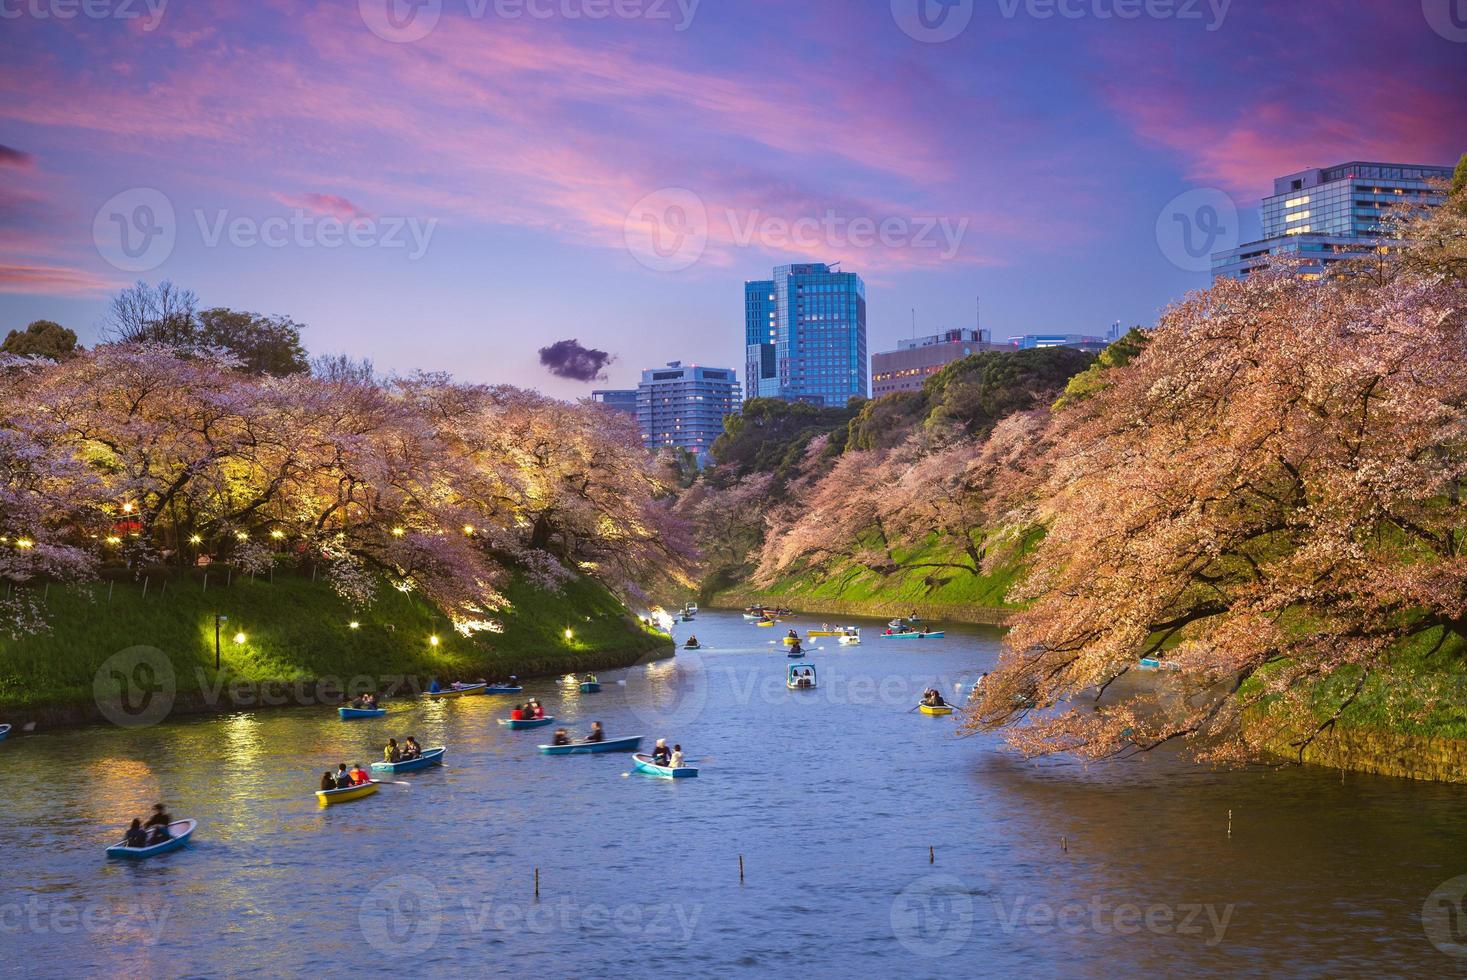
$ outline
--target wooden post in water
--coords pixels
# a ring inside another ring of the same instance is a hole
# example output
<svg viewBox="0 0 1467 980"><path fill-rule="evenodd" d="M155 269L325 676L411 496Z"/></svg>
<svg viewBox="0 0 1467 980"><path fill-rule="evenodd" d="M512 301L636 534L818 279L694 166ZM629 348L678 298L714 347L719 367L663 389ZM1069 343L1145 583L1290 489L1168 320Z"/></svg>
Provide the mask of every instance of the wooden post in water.
<svg viewBox="0 0 1467 980"><path fill-rule="evenodd" d="M740 884L742 885L745 879L744 862L743 856L741 853L738 858L739 864L739 874Z"/></svg>
<svg viewBox="0 0 1467 980"><path fill-rule="evenodd" d="M534 873L534 897L538 900L540 896L540 871L538 867L536 867Z"/></svg>
<svg viewBox="0 0 1467 980"><path fill-rule="evenodd" d="M1227 834L1227 838L1231 840L1232 830L1233 813L1232 809L1228 810Z"/></svg>
<svg viewBox="0 0 1467 980"><path fill-rule="evenodd" d="M1067 835L1062 838L1062 851L1067 854L1068 851L1068 846Z"/></svg>
<svg viewBox="0 0 1467 980"><path fill-rule="evenodd" d="M935 848L932 844L929 847L929 864L935 864Z"/></svg>

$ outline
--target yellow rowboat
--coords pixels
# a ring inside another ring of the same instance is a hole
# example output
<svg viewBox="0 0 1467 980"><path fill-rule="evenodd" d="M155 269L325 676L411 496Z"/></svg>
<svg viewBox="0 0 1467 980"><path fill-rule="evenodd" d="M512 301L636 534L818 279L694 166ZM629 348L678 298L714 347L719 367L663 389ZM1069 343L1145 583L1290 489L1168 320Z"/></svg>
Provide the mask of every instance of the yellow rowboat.
<svg viewBox="0 0 1467 980"><path fill-rule="evenodd" d="M847 631L840 629L823 629L819 630L812 630L808 631L807 635L812 638L817 637L838 637L847 635Z"/></svg>
<svg viewBox="0 0 1467 980"><path fill-rule="evenodd" d="M943 705L937 706L922 704L919 708L923 714L935 716L948 715L952 714L954 709L951 705Z"/></svg>
<svg viewBox="0 0 1467 980"><path fill-rule="evenodd" d="M335 790L318 790L316 794L319 804L323 806L347 802L363 798L376 793L380 784L374 780L358 786L354 786Z"/></svg>
<svg viewBox="0 0 1467 980"><path fill-rule="evenodd" d="M756 625L760 627L772 627L776 625L776 621L772 620L765 621L759 621Z"/></svg>

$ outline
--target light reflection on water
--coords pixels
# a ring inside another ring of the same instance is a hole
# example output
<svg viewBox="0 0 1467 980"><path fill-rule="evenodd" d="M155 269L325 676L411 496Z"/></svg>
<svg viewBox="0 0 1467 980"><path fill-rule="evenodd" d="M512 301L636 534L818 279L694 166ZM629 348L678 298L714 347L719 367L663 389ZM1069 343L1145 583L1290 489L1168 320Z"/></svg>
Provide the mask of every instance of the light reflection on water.
<svg viewBox="0 0 1467 980"><path fill-rule="evenodd" d="M329 707L264 711L129 730L95 728L16 738L0 745L5 873L0 882L0 945L33 976L326 972L448 974L517 962L552 975L723 976L733 972L927 976L1022 971L1084 975L1289 973L1325 975L1454 971L1462 966L1432 948L1421 928L1421 904L1436 885L1465 871L1463 789L1314 770L1211 772L1162 755L1119 766L1020 761L987 737L955 739L956 721L909 711L924 686L967 687L998 653L994 630L954 630L946 640L881 641L870 623L864 645L812 644L820 689L786 691L784 647L735 615L703 612L694 626L705 650L600 676L602 693L581 695L574 677L528 682L558 726L514 733L495 723L520 696L398 703L385 719L342 724ZM448 763L358 803L319 809L312 794L323 769L377 759L383 740L411 734L426 746L449 745ZM561 724L580 734L598 719L614 735L668 736L704 769L695 781L631 778L626 755L544 758L534 751ZM143 865L108 864L100 852L157 799L202 823L190 850ZM1158 929L1116 935L1114 908L1232 908L1222 940ZM106 929L56 928L50 914L107 910ZM1079 930L1046 928L1035 910L1066 913Z"/></svg>

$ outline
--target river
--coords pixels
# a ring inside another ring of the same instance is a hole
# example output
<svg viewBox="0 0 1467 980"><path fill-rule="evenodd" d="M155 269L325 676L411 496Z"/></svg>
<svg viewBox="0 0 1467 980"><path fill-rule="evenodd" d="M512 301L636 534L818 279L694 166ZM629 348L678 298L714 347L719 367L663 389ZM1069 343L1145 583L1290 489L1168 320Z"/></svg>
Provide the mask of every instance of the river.
<svg viewBox="0 0 1467 980"><path fill-rule="evenodd" d="M1436 893L1458 901L1456 910L1428 896L1467 870L1467 789L1307 768L1212 771L1164 754L1118 765L1020 761L991 736L955 738L956 721L910 712L923 687L965 688L998 657L999 632L970 626L921 642L877 639L875 623L857 648L816 640L817 690L786 691L779 632L706 610L692 626L708 650L601 676L603 693L584 696L569 682L534 682L526 688L577 732L600 719L610 735L668 736L702 769L699 778L672 782L628 775L628 755L546 758L535 753L548 731L511 732L494 722L509 709L506 697L399 703L381 720L344 723L319 705L172 721L133 730L92 726L0 741L5 866L0 891L0 946L25 976L277 975L351 973L699 976L1212 975L1338 976L1461 972L1467 937L1450 933L1467 879ZM409 775L367 800L320 809L312 795L322 771L338 762L372 762L388 735L449 747L445 768ZM201 824L190 848L138 865L105 861L102 850L157 799Z"/></svg>

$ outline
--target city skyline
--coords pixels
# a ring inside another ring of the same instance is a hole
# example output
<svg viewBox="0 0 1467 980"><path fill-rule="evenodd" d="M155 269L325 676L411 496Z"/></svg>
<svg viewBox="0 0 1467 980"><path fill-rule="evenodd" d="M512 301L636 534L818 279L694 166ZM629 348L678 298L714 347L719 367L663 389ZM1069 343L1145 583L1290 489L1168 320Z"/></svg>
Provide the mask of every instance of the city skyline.
<svg viewBox="0 0 1467 980"><path fill-rule="evenodd" d="M304 323L311 352L369 356L382 370L451 369L464 380L517 383L566 398L633 384L641 368L675 348L709 364L745 364L731 295L778 264L825 261L862 274L870 290L869 350L887 350L916 333L971 327L976 294L993 335L1102 332L1113 321L1149 323L1164 306L1209 280L1166 236L1197 200L1224 210L1223 229L1206 254L1260 238L1257 205L1276 176L1353 159L1453 163L1467 110L1451 93L1467 48L1416 5L1323 19L1305 10L1203 5L1202 16L1117 16L1093 5L1046 17L1036 4L963 5L971 20L943 44L893 15L889 5L664 5L673 19L509 16L499 8L446 4L424 37L394 35L368 3L292 8L252 5L136 7L140 17L39 16L44 2L6 20L0 123L0 332L55 318L92 344L110 294L140 278L194 288L202 303L288 315ZM613 356L601 379L583 383L547 374L536 351L569 337ZM118 254L108 236L170 225L166 256ZM356 244L326 245L334 221L366 229ZM643 215L666 224L644 241ZM1352 70L1316 73L1321 59ZM1163 55L1137 64L1142 47ZM792 67L769 74L771 57Z"/></svg>

